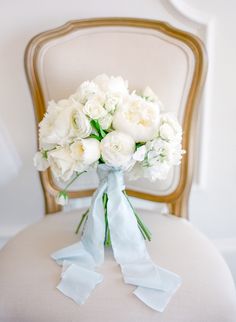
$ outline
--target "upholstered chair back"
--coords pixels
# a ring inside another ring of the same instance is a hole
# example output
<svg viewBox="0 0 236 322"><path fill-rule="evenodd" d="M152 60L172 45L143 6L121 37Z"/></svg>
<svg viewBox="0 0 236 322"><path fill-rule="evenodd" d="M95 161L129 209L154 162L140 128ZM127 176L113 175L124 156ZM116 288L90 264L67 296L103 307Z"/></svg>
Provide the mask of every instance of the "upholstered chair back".
<svg viewBox="0 0 236 322"><path fill-rule="evenodd" d="M188 33L178 30L163 22L139 19L105 18L70 22L59 28L41 34L32 39L28 46L26 53L26 69L35 108L37 123L41 120L46 110L48 100L59 100L67 97L75 91L81 82L89 80L102 73L115 76L121 76L129 81L129 88L140 90L148 84L157 94L167 110L175 112L184 129L183 147L187 152L180 167L175 167L166 180L152 183L145 179L125 182L129 194L141 198L167 203L172 213L179 216L186 216L188 195L191 183L193 163L193 142L195 123L195 115L197 111L197 99L204 77L204 51L200 40ZM49 170L41 174L41 179L45 195L46 213L56 212L59 208L54 201L54 197L61 185L53 179ZM71 197L76 198L90 195L97 185L97 177L94 172L82 175L70 193Z"/></svg>

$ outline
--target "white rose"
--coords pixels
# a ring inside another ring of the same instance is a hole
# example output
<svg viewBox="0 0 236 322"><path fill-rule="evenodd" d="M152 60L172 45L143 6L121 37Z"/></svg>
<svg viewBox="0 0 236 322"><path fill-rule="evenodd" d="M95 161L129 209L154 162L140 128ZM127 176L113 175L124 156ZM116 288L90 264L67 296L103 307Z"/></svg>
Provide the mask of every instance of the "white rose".
<svg viewBox="0 0 236 322"><path fill-rule="evenodd" d="M119 77L112 77L114 76L109 77L105 74L100 74L102 75L98 75L93 81L96 85L97 84L101 91L106 92L116 93L118 94L127 95L128 93L128 81L125 81L122 77L118 76Z"/></svg>
<svg viewBox="0 0 236 322"><path fill-rule="evenodd" d="M103 159L108 165L116 167L125 167L129 166L130 161L131 163L132 156L135 150L135 142L132 137L124 133L116 131L112 131L105 136L101 142L100 145L102 157Z"/></svg>
<svg viewBox="0 0 236 322"><path fill-rule="evenodd" d="M56 197L56 203L60 205L64 206L68 204L68 196L66 192L62 191L58 193Z"/></svg>
<svg viewBox="0 0 236 322"><path fill-rule="evenodd" d="M82 139L77 141L70 145L70 149L72 158L76 161L76 170L78 171L82 171L95 162L100 158L100 144L98 140L91 138L87 138L89 139Z"/></svg>
<svg viewBox="0 0 236 322"><path fill-rule="evenodd" d="M160 121L159 136L164 140L168 141L169 142L174 141L178 143L180 143L182 139L182 129L177 119L174 114L169 113L161 114Z"/></svg>
<svg viewBox="0 0 236 322"><path fill-rule="evenodd" d="M109 112L105 117L101 118L98 120L100 125L103 130L106 130L110 128L113 120L113 117Z"/></svg>
<svg viewBox="0 0 236 322"><path fill-rule="evenodd" d="M97 119L105 117L105 116L107 113L106 109L102 106L104 105L103 97L99 96L94 96L93 98L88 100L84 106L83 108L83 112L91 118L97 120Z"/></svg>
<svg viewBox="0 0 236 322"><path fill-rule="evenodd" d="M74 115L74 124L76 131L76 136L80 138L84 138L88 137L91 133L92 132L92 128L88 119L84 113L80 110L78 110Z"/></svg>
<svg viewBox="0 0 236 322"><path fill-rule="evenodd" d="M159 110L158 106L151 102L149 102L134 94L127 98L123 104L118 107L114 115L113 122L113 127L117 130L131 135L136 142L145 142L154 138L158 132L159 120Z"/></svg>
<svg viewBox="0 0 236 322"><path fill-rule="evenodd" d="M76 164L72 157L71 158L70 149L61 147L54 150L48 152L48 161L51 169L55 177L56 178L65 181L69 180L73 174Z"/></svg>
<svg viewBox="0 0 236 322"><path fill-rule="evenodd" d="M75 113L80 109L80 105L76 105L70 100L63 100L56 103L51 101L49 104L48 110L43 119L39 124L39 128L40 148L47 150L51 149L57 145L62 145L68 143L75 135L75 130L73 124L73 118Z"/></svg>
<svg viewBox="0 0 236 322"><path fill-rule="evenodd" d="M46 158L41 151L37 151L35 155L33 160L34 164L34 165L37 169L37 170L41 171L45 171L49 166L48 160Z"/></svg>

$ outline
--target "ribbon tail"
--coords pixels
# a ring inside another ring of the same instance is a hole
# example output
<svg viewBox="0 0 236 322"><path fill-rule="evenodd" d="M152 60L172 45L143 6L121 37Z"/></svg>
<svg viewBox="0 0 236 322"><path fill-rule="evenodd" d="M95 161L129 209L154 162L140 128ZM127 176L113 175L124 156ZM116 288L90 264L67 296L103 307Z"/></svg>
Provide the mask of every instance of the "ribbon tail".
<svg viewBox="0 0 236 322"><path fill-rule="evenodd" d="M134 293L137 297L150 307L155 310L162 312L168 303L171 297L177 289L181 282L180 277L175 274L155 265L152 261L147 251L145 242L139 230L135 216L131 207L123 193L124 187L122 172L117 171L110 174L108 180L107 195L108 193L108 221L110 229L111 241L115 259L120 265L125 283L132 284L138 286Z"/></svg>
<svg viewBox="0 0 236 322"><path fill-rule="evenodd" d="M181 278L176 274L160 267L156 267L156 268L159 272L161 280L162 280L163 288L161 289L156 289L144 287L141 286L137 287L133 293L134 294L143 302L148 306L157 311L162 312L164 311L170 300L181 284Z"/></svg>
<svg viewBox="0 0 236 322"><path fill-rule="evenodd" d="M87 221L82 240L74 244L64 248L52 254L51 257L59 264L63 266L60 283L57 287L62 293L71 298L78 304L83 304L97 284L101 282L103 278L102 275L94 271L96 267L101 265L104 260L104 236L105 232L104 211L102 197L107 188L106 181L102 183L94 194L89 212Z"/></svg>

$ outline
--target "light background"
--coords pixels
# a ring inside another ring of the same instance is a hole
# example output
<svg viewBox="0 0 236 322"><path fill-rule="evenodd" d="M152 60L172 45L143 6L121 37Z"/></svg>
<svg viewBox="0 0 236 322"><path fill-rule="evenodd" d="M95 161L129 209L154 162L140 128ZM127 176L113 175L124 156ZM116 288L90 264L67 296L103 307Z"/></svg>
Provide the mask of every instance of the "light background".
<svg viewBox="0 0 236 322"><path fill-rule="evenodd" d="M203 0L121 0L117 1L107 0L50 0L33 1L29 0L0 0L0 160L0 240L5 241L23 227L40 219L43 215L43 198L38 175L32 164L32 158L36 148L34 116L31 99L26 81L23 64L24 50L29 40L38 33L61 25L69 20L95 17L118 16L149 18L167 21L173 25L192 32L200 36L206 44L209 57L209 70L205 93L201 104L200 147L195 179L190 202L190 221L215 242L224 255L232 269L236 271L236 133L235 79L236 69L236 40L235 36L236 26L236 2L232 0L225 1Z"/></svg>

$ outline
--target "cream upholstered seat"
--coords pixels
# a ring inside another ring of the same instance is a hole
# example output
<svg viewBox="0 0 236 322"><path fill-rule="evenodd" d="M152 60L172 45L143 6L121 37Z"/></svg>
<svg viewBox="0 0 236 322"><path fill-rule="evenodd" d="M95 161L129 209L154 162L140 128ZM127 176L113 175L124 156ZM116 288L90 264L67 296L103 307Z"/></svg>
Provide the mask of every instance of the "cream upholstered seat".
<svg viewBox="0 0 236 322"><path fill-rule="evenodd" d="M160 321L194 322L223 322L236 321L236 300L234 284L227 266L213 245L186 220L188 196L191 184L194 154L193 144L197 97L204 79L205 62L203 45L199 39L185 32L176 29L162 22L136 19L107 18L71 22L57 29L36 36L30 43L26 52L26 69L38 121L42 119L46 109L46 102L51 99L61 99L73 93L81 82L102 73L116 76L121 75L130 81L130 89L141 89L147 84L157 93L167 109L176 112L184 130L183 146L187 151L181 166L175 169L164 182L150 183L144 180L133 183L127 182L128 193L134 196L159 202L166 203L172 215L160 215L156 211L138 210L145 222L152 229L153 239L147 246L153 260L159 265L179 274L184 281L163 313L156 312L146 306L132 294L134 287L123 283L119 267L113 259L111 250L106 250L106 259L104 265L98 269L105 275L103 283L98 285L84 305L80 306L59 292L56 287L60 279L60 268L50 257L51 253L76 241L78 238L73 232L80 218L79 211L68 213L59 212L60 208L55 204L54 197L60 189L59 183L54 181L49 170L42 173L41 178L45 199L46 213L57 213L45 217L42 221L26 229L9 242L0 252L0 321L7 322L81 321L138 322ZM70 197L76 198L90 195L97 183L95 174L89 174L79 180L79 185L70 192Z"/></svg>
<svg viewBox="0 0 236 322"><path fill-rule="evenodd" d="M79 306L56 289L60 277L60 267L49 257L52 252L76 241L79 237L74 234L74 229L79 220L80 216L78 211L64 214L50 215L37 224L28 228L8 243L1 253L0 258L0 321L9 322L46 322L50 321L61 322L73 321L100 322L104 321L119 322L173 322L236 322L236 306L234 285L228 268L220 255L210 241L195 229L187 220L168 215L161 215L148 211L139 210L146 223L152 228L153 236L153 241L147 245L152 258L158 264L177 273L182 277L183 283L163 313L156 312L147 307L131 293L136 287L123 283L119 265L114 261L111 250L107 250L104 264L99 270L104 274L104 280L92 293L84 305Z"/></svg>

